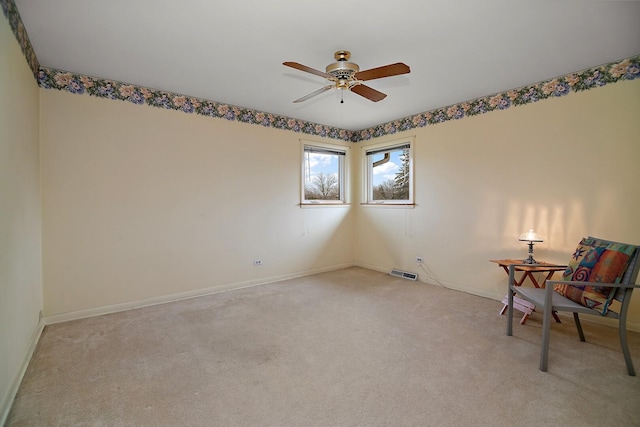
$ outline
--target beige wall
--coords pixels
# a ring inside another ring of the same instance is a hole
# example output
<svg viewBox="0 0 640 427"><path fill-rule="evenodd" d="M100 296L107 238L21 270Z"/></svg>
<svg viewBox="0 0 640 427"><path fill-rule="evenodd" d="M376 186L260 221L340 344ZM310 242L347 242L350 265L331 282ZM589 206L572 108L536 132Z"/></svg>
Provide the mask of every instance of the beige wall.
<svg viewBox="0 0 640 427"><path fill-rule="evenodd" d="M154 108L43 89L41 93L41 126L43 197L43 238L44 306L46 315L57 315L138 301L148 303L166 296L182 296L350 265L354 258L354 228L349 208L299 208L300 184L301 134ZM264 265L254 268L253 259L261 259Z"/></svg>
<svg viewBox="0 0 640 427"><path fill-rule="evenodd" d="M40 204L38 136L38 86L5 19L0 19L0 425L8 409L18 384L19 374L25 366L38 329L39 315L42 305L41 266L41 227Z"/></svg>
<svg viewBox="0 0 640 427"><path fill-rule="evenodd" d="M637 143L640 82L633 81L415 130L402 135L415 135L416 208L360 207L361 148L396 138L388 137L361 144L342 144L350 147L353 203L349 208L299 208L300 134L50 90L41 90L45 314L53 316L105 307L199 293L355 264L384 271L395 267L417 272L423 280L499 300L504 293L507 275L488 259L526 256L527 245L517 241L518 235L532 226L547 238L536 246L536 259L564 263L581 237L587 235L640 244L640 227L634 214L640 206L636 188L640 174L635 166L640 149ZM640 331L640 295L634 296L629 327ZM415 265L415 256L425 257L425 266ZM255 257L264 260L262 268L251 265Z"/></svg>
<svg viewBox="0 0 640 427"><path fill-rule="evenodd" d="M415 153L416 209L358 208L356 214L357 239L356 260L363 265L385 270L395 267L420 273L422 279L499 300L506 290L506 274L488 260L526 256L527 245L517 241L518 235L532 227L547 239L534 247L537 260L566 263L582 236L590 235L640 245L639 195L640 171L637 164L640 157L640 80L622 82L588 91L415 130L404 135L416 135ZM630 327L640 332L640 292L636 292L630 314ZM415 256L425 257L424 269L415 263Z"/></svg>

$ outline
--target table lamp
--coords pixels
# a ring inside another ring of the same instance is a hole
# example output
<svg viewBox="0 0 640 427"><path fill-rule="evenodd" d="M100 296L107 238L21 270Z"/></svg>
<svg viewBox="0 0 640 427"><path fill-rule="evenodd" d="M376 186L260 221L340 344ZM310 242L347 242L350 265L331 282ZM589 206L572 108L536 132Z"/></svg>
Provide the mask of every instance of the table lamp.
<svg viewBox="0 0 640 427"><path fill-rule="evenodd" d="M534 242L543 242L543 239L536 233L531 228L529 231L520 235L519 241L528 242L529 248L528 254L528 258L523 261L523 263L528 264L537 264L537 261L533 257L533 250Z"/></svg>

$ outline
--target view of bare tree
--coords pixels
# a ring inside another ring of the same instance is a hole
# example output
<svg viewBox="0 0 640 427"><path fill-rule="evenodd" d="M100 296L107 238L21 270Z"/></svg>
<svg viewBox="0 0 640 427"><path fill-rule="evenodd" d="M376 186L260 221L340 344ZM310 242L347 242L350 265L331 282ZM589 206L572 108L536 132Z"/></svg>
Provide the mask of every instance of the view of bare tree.
<svg viewBox="0 0 640 427"><path fill-rule="evenodd" d="M322 172L311 177L311 181L305 184L305 199L310 200L339 200L340 196L339 191L339 184L337 176L334 174L324 174Z"/></svg>

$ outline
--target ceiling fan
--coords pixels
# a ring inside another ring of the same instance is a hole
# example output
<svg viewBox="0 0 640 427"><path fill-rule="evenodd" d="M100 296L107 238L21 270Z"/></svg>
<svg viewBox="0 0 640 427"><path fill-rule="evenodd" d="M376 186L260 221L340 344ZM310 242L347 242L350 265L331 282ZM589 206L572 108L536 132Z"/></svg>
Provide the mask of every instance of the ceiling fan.
<svg viewBox="0 0 640 427"><path fill-rule="evenodd" d="M360 72L358 65L349 61L351 54L346 49L335 52L334 57L337 62L328 65L325 72L320 71L295 62L284 62L283 65L313 74L325 78L332 83L300 98L293 101L295 103L302 102L333 88L343 90L349 90L374 102L384 99L387 95L363 84L364 81L410 73L410 69L405 63L396 63L366 70ZM344 103L343 98L340 103Z"/></svg>

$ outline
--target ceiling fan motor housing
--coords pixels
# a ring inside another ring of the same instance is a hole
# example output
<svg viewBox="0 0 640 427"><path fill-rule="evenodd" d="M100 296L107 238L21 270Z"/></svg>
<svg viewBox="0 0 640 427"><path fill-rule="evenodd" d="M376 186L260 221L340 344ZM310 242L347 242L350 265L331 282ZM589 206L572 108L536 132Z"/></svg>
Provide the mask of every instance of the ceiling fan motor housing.
<svg viewBox="0 0 640 427"><path fill-rule="evenodd" d="M354 80L355 73L359 72L359 67L357 64L347 61L350 57L350 52L346 51L339 51L334 54L334 56L337 62L331 64L326 67L326 72L336 78L339 87L346 86L349 81Z"/></svg>

